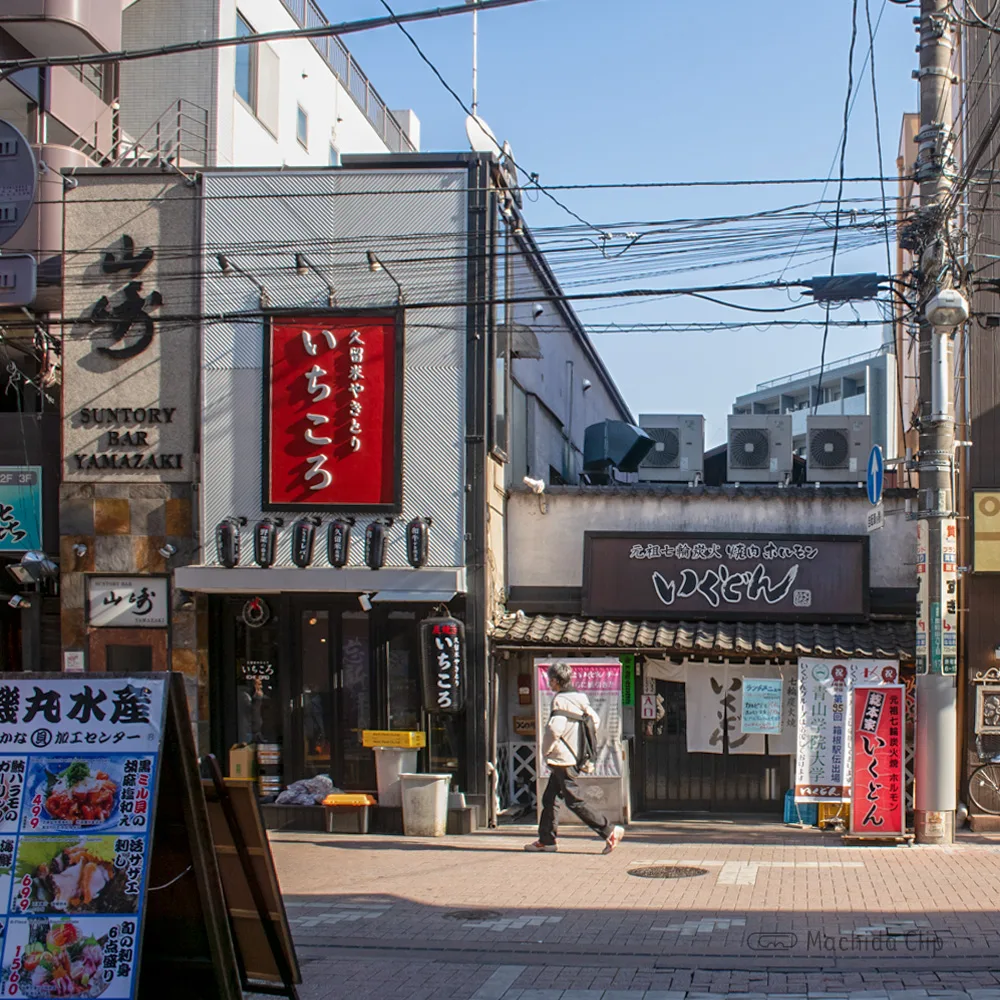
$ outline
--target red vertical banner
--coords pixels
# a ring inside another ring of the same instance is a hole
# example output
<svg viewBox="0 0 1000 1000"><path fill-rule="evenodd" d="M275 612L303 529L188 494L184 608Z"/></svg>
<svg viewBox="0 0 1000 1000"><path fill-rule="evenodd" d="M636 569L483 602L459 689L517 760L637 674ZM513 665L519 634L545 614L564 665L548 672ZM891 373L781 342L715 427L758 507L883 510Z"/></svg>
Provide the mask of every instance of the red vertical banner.
<svg viewBox="0 0 1000 1000"><path fill-rule="evenodd" d="M905 774L904 765L905 709L905 686L900 684L875 687L856 687L853 692L853 737L854 761L851 802L850 829L852 834L872 836L892 836L905 834Z"/></svg>
<svg viewBox="0 0 1000 1000"><path fill-rule="evenodd" d="M402 323L397 313L272 316L266 335L264 430L264 509L341 510L399 510L401 497L402 401Z"/></svg>

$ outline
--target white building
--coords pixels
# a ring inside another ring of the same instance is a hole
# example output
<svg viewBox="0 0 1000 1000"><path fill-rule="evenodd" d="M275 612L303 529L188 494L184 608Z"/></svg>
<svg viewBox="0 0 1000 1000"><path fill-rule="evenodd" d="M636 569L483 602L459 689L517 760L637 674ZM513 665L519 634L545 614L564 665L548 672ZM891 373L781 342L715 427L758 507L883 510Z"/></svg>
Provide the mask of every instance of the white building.
<svg viewBox="0 0 1000 1000"><path fill-rule="evenodd" d="M199 51L121 64L120 130L151 154L180 150L180 161L199 166L324 166L337 164L342 153L414 152L419 149L419 122L412 111L391 112L339 38L326 36ZM315 0L134 0L122 13L122 46L127 49L319 26L328 22ZM128 159L132 152L126 139L120 155Z"/></svg>
<svg viewBox="0 0 1000 1000"><path fill-rule="evenodd" d="M880 445L887 459L897 457L898 421L896 358L891 340L872 351L829 362L823 367L821 383L819 366L758 384L754 391L737 397L732 410L734 414L792 414L793 452L803 458L806 454L808 416L869 415L872 419L872 443Z"/></svg>

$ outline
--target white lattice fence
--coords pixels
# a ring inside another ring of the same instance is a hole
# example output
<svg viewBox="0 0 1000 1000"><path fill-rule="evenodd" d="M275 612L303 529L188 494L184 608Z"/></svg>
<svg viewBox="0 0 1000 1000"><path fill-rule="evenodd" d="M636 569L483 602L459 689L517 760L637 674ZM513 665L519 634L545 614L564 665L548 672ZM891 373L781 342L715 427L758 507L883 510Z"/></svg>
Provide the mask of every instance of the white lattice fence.
<svg viewBox="0 0 1000 1000"><path fill-rule="evenodd" d="M536 746L534 742L512 741L498 745L498 768L500 772L500 787L501 807L506 808L516 803L529 805L534 809L536 800Z"/></svg>

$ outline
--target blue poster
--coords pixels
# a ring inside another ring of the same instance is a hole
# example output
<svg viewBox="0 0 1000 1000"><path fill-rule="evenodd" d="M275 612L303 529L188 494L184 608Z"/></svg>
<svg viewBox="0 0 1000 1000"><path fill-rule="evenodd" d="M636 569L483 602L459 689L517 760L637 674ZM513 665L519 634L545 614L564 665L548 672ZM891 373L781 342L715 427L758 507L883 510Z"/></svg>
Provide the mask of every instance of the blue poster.
<svg viewBox="0 0 1000 1000"><path fill-rule="evenodd" d="M777 735L781 733L782 709L782 678L743 678L742 733Z"/></svg>
<svg viewBox="0 0 1000 1000"><path fill-rule="evenodd" d="M0 553L14 553L42 549L42 516L41 467L26 466L22 467L0 467Z"/></svg>

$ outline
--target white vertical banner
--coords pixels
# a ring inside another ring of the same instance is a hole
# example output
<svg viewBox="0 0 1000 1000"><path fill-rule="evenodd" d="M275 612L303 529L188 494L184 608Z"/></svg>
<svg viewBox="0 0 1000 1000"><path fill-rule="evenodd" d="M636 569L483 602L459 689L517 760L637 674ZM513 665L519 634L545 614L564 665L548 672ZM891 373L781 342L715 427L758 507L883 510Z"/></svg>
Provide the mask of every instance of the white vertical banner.
<svg viewBox="0 0 1000 1000"><path fill-rule="evenodd" d="M850 791L846 741L848 704L849 660L842 661L802 658L799 660L797 749L795 785L795 801L801 802L848 801Z"/></svg>

